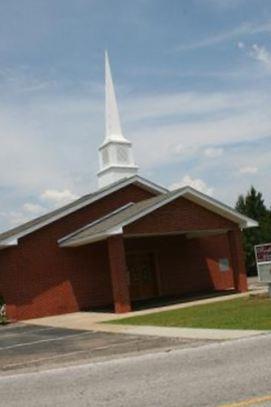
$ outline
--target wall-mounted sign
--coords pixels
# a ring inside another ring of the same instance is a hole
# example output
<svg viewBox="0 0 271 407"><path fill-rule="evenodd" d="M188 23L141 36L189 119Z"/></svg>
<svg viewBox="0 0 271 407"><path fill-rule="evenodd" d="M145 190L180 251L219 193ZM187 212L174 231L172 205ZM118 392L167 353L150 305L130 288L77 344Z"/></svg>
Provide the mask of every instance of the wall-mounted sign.
<svg viewBox="0 0 271 407"><path fill-rule="evenodd" d="M264 244L255 246L255 254L256 260L259 279L261 282L270 283L271 283L271 243L267 243L269 244Z"/></svg>
<svg viewBox="0 0 271 407"><path fill-rule="evenodd" d="M221 272L225 272L229 270L230 266L229 263L229 259L227 258L220 258L219 261L219 268Z"/></svg>

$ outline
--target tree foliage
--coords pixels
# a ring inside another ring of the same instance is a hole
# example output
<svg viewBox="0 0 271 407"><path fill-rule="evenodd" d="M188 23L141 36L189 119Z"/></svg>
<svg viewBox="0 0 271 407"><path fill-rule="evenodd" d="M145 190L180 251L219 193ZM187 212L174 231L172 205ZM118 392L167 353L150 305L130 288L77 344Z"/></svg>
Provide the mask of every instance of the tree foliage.
<svg viewBox="0 0 271 407"><path fill-rule="evenodd" d="M245 196L240 194L236 204L236 209L241 213L259 222L259 227L247 229L243 231L244 246L246 257L246 265L248 274L256 274L256 265L254 253L254 247L256 244L267 243L271 242L271 211L265 205L262 193L256 191L256 189L252 186Z"/></svg>

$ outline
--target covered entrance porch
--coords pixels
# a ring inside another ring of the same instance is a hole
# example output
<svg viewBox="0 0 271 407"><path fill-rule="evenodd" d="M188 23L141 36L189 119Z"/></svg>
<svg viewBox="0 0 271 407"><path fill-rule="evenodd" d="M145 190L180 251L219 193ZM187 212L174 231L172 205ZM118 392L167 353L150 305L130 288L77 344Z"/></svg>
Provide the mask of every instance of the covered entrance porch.
<svg viewBox="0 0 271 407"><path fill-rule="evenodd" d="M177 298L185 297L189 294L195 294L217 292L228 290L234 290L239 293L247 290L245 269L243 259L236 256L241 247L240 234L236 231L202 231L197 233L193 232L193 236L189 233L183 233L174 235L129 237L124 235L118 235L110 237L107 242L114 307L116 313L130 312L134 306L138 306L143 301L151 306L155 304L155 301L145 301L156 299L168 299L172 301Z"/></svg>
<svg viewBox="0 0 271 407"><path fill-rule="evenodd" d="M111 300L114 304L115 313L122 313L131 311L133 301L170 296L180 296L188 293L210 291L235 289L239 293L247 290L247 282L242 245L241 228L248 227L251 220L233 210L190 188L184 188L137 203L131 203L84 227L59 241L60 247L69 247L82 246L102 241L108 265L108 274L112 295ZM102 272L97 269L95 275Z"/></svg>

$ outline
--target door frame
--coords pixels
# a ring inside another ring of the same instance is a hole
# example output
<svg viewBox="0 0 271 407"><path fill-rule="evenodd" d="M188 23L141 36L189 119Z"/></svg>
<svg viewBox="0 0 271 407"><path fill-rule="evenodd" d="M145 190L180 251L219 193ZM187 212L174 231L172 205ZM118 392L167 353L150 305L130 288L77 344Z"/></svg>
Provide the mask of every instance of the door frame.
<svg viewBox="0 0 271 407"><path fill-rule="evenodd" d="M133 255L140 254L144 253L152 255L153 259L154 269L155 283L154 281L155 286L155 290L156 294L154 298L157 296L157 297L161 296L162 292L161 285L161 279L159 266L159 262L158 251L154 249L149 249L145 248L147 249L130 249L125 251L125 255L126 257L131 254ZM127 273L128 271L128 266L127 268Z"/></svg>

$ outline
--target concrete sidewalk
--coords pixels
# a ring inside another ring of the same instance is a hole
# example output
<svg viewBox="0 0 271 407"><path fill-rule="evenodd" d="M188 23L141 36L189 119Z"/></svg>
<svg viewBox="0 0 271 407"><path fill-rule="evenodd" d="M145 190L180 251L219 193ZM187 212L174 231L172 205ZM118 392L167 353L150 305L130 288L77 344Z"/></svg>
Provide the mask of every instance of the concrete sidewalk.
<svg viewBox="0 0 271 407"><path fill-rule="evenodd" d="M266 334L268 333L268 331L250 330L205 329L195 328L166 327L152 326L119 325L118 325L101 324L96 327L100 331L106 332L128 334L150 336L168 337L173 338L187 339L210 340L225 340L236 339Z"/></svg>
<svg viewBox="0 0 271 407"><path fill-rule="evenodd" d="M74 328L75 329L89 329L94 324L106 321L114 320L156 313L200 305L213 303L240 298L247 297L252 293L249 292L237 294L235 293L212 297L197 299L190 299L177 303L139 310L135 310L124 314L116 314L112 312L95 312L93 311L79 312L39 318L23 321L23 323L29 324L48 325L53 326Z"/></svg>
<svg viewBox="0 0 271 407"><path fill-rule="evenodd" d="M240 338L265 334L269 331L243 330L204 329L190 328L166 327L144 326L136 326L109 324L102 324L106 321L121 319L125 317L145 315L158 312L190 307L198 305L214 303L239 298L247 297L251 293L245 293L241 294L230 294L223 296L197 300L183 303L176 304L144 310L136 311L124 314L105 313L95 312L78 312L74 313L28 320L23 322L25 324L63 328L69 329L112 333L155 336L190 339L225 340Z"/></svg>

